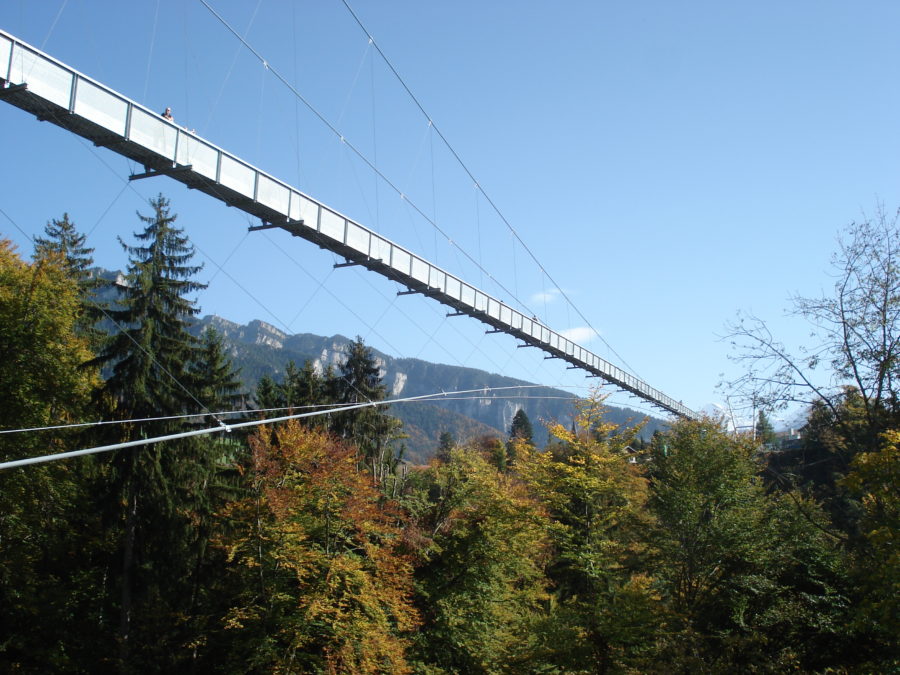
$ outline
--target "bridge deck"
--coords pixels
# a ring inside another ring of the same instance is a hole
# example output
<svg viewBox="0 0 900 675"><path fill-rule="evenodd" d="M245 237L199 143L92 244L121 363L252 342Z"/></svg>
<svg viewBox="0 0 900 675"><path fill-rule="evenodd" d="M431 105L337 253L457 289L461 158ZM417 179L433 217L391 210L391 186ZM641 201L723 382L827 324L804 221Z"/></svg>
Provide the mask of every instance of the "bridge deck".
<svg viewBox="0 0 900 675"><path fill-rule="evenodd" d="M680 417L698 417L692 410L546 326L347 217L142 106L0 30L0 99L143 165L146 172L132 178L165 175L259 218L266 226L279 227L429 297L546 352Z"/></svg>

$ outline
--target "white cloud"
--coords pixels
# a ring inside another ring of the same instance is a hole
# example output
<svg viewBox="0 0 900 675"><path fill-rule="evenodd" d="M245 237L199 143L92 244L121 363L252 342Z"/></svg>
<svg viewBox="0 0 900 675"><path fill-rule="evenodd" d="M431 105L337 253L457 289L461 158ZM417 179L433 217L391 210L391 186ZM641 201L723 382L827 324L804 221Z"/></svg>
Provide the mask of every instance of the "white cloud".
<svg viewBox="0 0 900 675"><path fill-rule="evenodd" d="M561 291L555 288L548 291L539 292L532 295L530 299L532 303L551 303L561 296Z"/></svg>
<svg viewBox="0 0 900 675"><path fill-rule="evenodd" d="M581 326L567 329L559 332L562 336L578 344L586 344L592 341L597 336L593 329L587 326Z"/></svg>

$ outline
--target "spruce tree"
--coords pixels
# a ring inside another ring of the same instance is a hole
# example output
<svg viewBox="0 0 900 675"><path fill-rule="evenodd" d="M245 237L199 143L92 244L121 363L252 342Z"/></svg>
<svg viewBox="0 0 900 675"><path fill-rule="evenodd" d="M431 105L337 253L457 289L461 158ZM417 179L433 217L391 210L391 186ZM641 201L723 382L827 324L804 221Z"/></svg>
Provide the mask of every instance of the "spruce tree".
<svg viewBox="0 0 900 675"><path fill-rule="evenodd" d="M334 430L341 436L351 441L360 449L363 461L371 471L376 482L380 482L394 467L395 461L390 443L396 436L401 422L387 414L387 406L367 407L338 413L333 421ZM371 349L365 345L360 336L350 347L335 384L338 403L351 405L360 403L383 401L387 395L387 390L382 381L380 370Z"/></svg>
<svg viewBox="0 0 900 675"><path fill-rule="evenodd" d="M777 441L777 437L774 429L765 412L761 409L758 413L758 418L755 427L755 435L757 442L768 447L774 447Z"/></svg>
<svg viewBox="0 0 900 675"><path fill-rule="evenodd" d="M304 406L316 406L324 403L327 395L325 389L323 378L317 373L312 361L307 359L298 377L297 386L297 400L302 402Z"/></svg>
<svg viewBox="0 0 900 675"><path fill-rule="evenodd" d="M509 434L510 440L517 439L531 444L533 437L533 430L532 425L527 415L524 410L520 408L514 416L510 427Z"/></svg>
<svg viewBox="0 0 900 675"><path fill-rule="evenodd" d="M236 453L240 452L244 444L245 434L241 432L232 433L228 426L229 421L240 421L240 416L229 414L244 409L246 399L240 379L240 368L236 369L226 353L222 336L212 327L208 327L203 334L201 344L189 369L190 383L197 411L208 413L194 424L203 427L218 424L229 431L223 436L219 434L205 437L197 440L210 448L205 452L201 452L200 472L231 465ZM203 476L206 481L210 476Z"/></svg>
<svg viewBox="0 0 900 675"><path fill-rule="evenodd" d="M312 362L307 359L299 370L293 360L288 361L283 382L279 384L267 373L258 380L254 396L256 406L261 409L288 408L294 413L312 412L319 406L324 406L337 401L335 377L333 370L330 365L323 375L318 374ZM323 415L300 419L304 426L326 427L327 418Z"/></svg>
<svg viewBox="0 0 900 675"><path fill-rule="evenodd" d="M456 445L456 441L452 433L448 431L443 431L439 437L439 442L436 457L442 462L446 463L450 461L450 455L452 450Z"/></svg>
<svg viewBox="0 0 900 675"><path fill-rule="evenodd" d="M285 376L281 386L285 403L288 408L293 408L302 404L300 401L300 372L297 367L295 361L291 358L288 362L285 368Z"/></svg>
<svg viewBox="0 0 900 675"><path fill-rule="evenodd" d="M214 327L208 327L203 333L201 345L190 368L194 394L207 411L215 412L235 410L244 400L241 382L239 378L240 369L235 369L231 360L226 353L222 336Z"/></svg>
<svg viewBox="0 0 900 675"><path fill-rule="evenodd" d="M271 411L269 410L285 407L284 395L281 388L270 375L265 374L258 380L254 395L254 401L257 409Z"/></svg>
<svg viewBox="0 0 900 675"><path fill-rule="evenodd" d="M364 344L362 338L358 336L350 346L345 359L340 368L338 387L341 403L352 404L370 401L380 401L386 398L386 388L382 381L379 367L371 349Z"/></svg>
<svg viewBox="0 0 900 675"><path fill-rule="evenodd" d="M40 237L35 238L35 249L33 257L36 261L52 255L60 256L67 270L69 277L77 281L80 289L87 290L96 285L96 277L92 274L93 262L92 254L94 249L85 246L86 236L78 231L74 223L70 221L68 213L64 213L61 220L54 219L48 222L45 227L46 238Z"/></svg>
<svg viewBox="0 0 900 675"><path fill-rule="evenodd" d="M197 345L197 340L188 332L189 322L200 311L187 296L207 287L191 279L203 266L189 265L195 251L181 229L174 227L176 216L170 214L169 201L161 195L151 202L153 216L137 215L146 226L145 230L133 236L145 245L131 246L118 239L130 258L125 287L118 287L121 308L108 311L120 330L110 339L97 360L113 370L104 387L119 414L129 418L180 414L193 406L195 399L186 389L186 372Z"/></svg>
<svg viewBox="0 0 900 675"><path fill-rule="evenodd" d="M246 434L241 430L231 430L228 424L241 419L224 413L241 409L244 399L239 373L226 353L222 335L211 326L203 332L201 345L190 368L192 390L204 412L211 413L194 422L196 426L222 425L226 432L198 437L184 447L185 456L193 460L182 474L191 501L189 505L193 527L186 531L185 567L192 560L192 569L185 568L185 573L190 575L190 598L186 614L191 623L187 630L195 635L206 632L204 617L210 615L210 607L215 606L222 589L215 588L217 556L208 546L217 524L215 514L224 503L240 495L242 481L235 464L246 460Z"/></svg>
<svg viewBox="0 0 900 675"><path fill-rule="evenodd" d="M307 409L299 412L311 412L319 410L321 406L325 406L333 402L333 394L329 391L335 386L325 378L334 376L331 370L326 371L325 376L321 376L317 373L312 361L307 359L302 369L295 375L293 390L291 395L296 407ZM322 428L326 426L326 416L315 416L301 420L305 426Z"/></svg>
<svg viewBox="0 0 900 675"><path fill-rule="evenodd" d="M161 638L172 633L167 623L183 608L190 571L183 568L190 558L185 553L193 538L190 519L213 461L203 450L204 446L190 440L127 449L111 455L106 500L118 514L121 531L119 546L121 553L119 615L120 663L123 669L138 669L167 651ZM206 287L191 279L202 267L190 264L195 252L182 230L175 227L168 201L161 195L150 202L154 212L149 216L137 214L146 229L134 235L139 244L132 247L119 239L130 258L125 287L120 287L119 309L109 310L120 331L110 337L96 361L108 368L111 373L104 386L105 398L111 408L110 415L123 420L172 416L194 411L198 402L189 389L193 381L188 368L197 353L197 340L188 331L189 322L199 311L188 296ZM170 433L186 428L179 420L160 420L124 426L121 441Z"/></svg>
<svg viewBox="0 0 900 675"><path fill-rule="evenodd" d="M36 237L33 258L36 262L58 259L66 270L68 277L77 284L80 307L76 328L80 334L85 335L94 346L99 345L101 332L93 327L102 317L102 311L96 302L95 294L107 283L94 273L93 249L86 246L86 235L78 231L75 224L69 220L69 213L64 213L61 220L54 219L48 222L45 227L46 238Z"/></svg>

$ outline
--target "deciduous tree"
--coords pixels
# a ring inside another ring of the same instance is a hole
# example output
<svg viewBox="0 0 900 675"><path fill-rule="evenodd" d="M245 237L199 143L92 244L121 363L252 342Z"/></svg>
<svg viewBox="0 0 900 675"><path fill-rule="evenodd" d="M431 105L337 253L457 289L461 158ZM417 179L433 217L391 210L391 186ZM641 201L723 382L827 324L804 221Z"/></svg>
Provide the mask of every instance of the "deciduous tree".
<svg viewBox="0 0 900 675"><path fill-rule="evenodd" d="M356 451L322 430L305 428L292 420L272 430L265 429L251 439L252 461L245 469L251 484L251 496L230 504L224 512L231 534L219 542L227 550L235 585L241 589L224 621L228 639L224 654L233 659L233 668L304 672L356 673L409 672L405 654L411 632L419 622L411 601L412 563L400 548L403 516L395 503L385 501L379 491L356 468Z"/></svg>
<svg viewBox="0 0 900 675"><path fill-rule="evenodd" d="M658 554L654 566L665 590L665 597L673 611L662 656L677 669L713 672L786 669L797 666L814 669L828 665L825 654L833 656L841 639L839 627L845 620L846 597L840 587L841 565L836 541L827 532L827 519L816 504L792 493L767 496L758 474L761 468L756 458L758 445L751 436L728 435L717 421L707 420L680 420L667 432L655 438L652 448L652 496L649 502L658 522L654 544Z"/></svg>
<svg viewBox="0 0 900 675"><path fill-rule="evenodd" d="M544 568L549 563L550 543L546 514L519 478L499 471L487 454L473 447L456 447L449 452L446 462L433 464L423 475L429 505L419 511L416 527L428 536L428 544L418 550L423 561L417 573L419 595L424 624L415 643L420 662L450 672L482 673L527 672L538 667L538 629L550 598Z"/></svg>
<svg viewBox="0 0 900 675"><path fill-rule="evenodd" d="M873 655L869 667L887 672L900 666L900 572L900 497L897 490L900 485L900 432L892 430L885 433L882 446L879 450L857 455L851 466L851 471L843 482L861 502L863 513L860 523L860 539L852 554L853 572L859 595L855 610L856 628L878 642L878 648Z"/></svg>
<svg viewBox="0 0 900 675"><path fill-rule="evenodd" d="M78 333L77 324L80 313L80 297L76 279L72 278L64 257L50 252L30 265L19 258L8 240L0 240L0 378L0 419L5 428L29 428L74 421L85 411L94 387L98 383L96 369L82 369L83 364L91 359L88 343ZM0 438L5 460L11 458L7 453L17 448L22 452L46 445L22 440L23 436Z"/></svg>
<svg viewBox="0 0 900 675"><path fill-rule="evenodd" d="M0 636L0 670L11 672L71 671L77 669L77 656L84 653L80 643L96 625L95 591L103 577L86 573L81 562L95 553L82 547L99 527L90 510L86 482L88 458L82 458L0 471ZM100 384L96 369L82 367L92 356L86 339L78 329L81 300L77 282L61 253L47 252L30 265L20 258L9 241L0 239L0 430L30 429L94 419L90 403L92 390ZM0 460L11 460L77 448L78 431L58 429L0 434Z"/></svg>
<svg viewBox="0 0 900 675"><path fill-rule="evenodd" d="M738 393L770 409L779 409L793 403L826 405L837 415L837 405L848 386L859 392L864 417L875 438L890 426L900 400L898 369L900 351L900 225L897 213L889 214L879 205L874 217L850 224L838 243L838 252L831 258L835 282L832 292L818 297L798 297L794 299L794 315L805 320L810 329L810 342L795 354L783 345L763 321L755 317L742 318L729 327L729 336L737 350L735 358L746 366L745 374L729 384Z"/></svg>
<svg viewBox="0 0 900 675"><path fill-rule="evenodd" d="M659 600L644 566L646 532L653 521L646 507L649 487L638 466L628 462L628 448L640 429L621 430L603 421L602 398L594 396L582 403L571 430L559 424L550 425L549 432L557 442L552 449L534 453L527 461L517 458L518 469L552 517L550 531L557 551L550 571L556 602L553 620L547 624L545 649L560 668L604 673L627 667L638 667L652 650L659 621Z"/></svg>

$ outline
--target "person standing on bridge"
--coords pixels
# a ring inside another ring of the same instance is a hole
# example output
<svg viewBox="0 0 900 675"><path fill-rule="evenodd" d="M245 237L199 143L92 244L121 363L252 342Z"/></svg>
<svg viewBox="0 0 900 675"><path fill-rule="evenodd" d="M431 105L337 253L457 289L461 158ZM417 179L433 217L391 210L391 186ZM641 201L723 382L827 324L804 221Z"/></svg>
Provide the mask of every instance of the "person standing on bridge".
<svg viewBox="0 0 900 675"><path fill-rule="evenodd" d="M174 117L173 117L171 108L169 107L168 106L162 114L162 117L167 120L170 121L174 121Z"/></svg>

